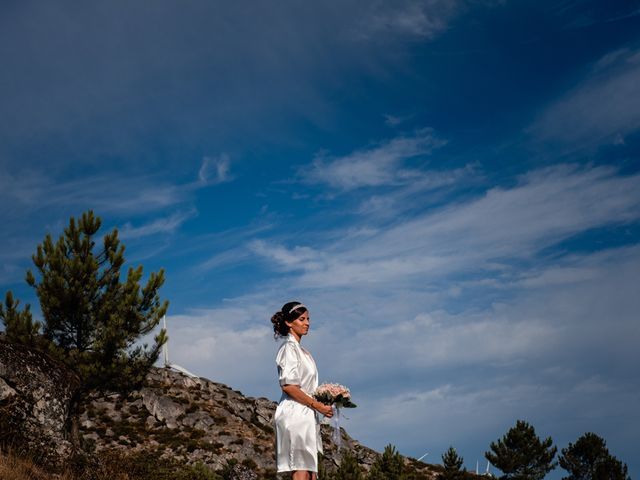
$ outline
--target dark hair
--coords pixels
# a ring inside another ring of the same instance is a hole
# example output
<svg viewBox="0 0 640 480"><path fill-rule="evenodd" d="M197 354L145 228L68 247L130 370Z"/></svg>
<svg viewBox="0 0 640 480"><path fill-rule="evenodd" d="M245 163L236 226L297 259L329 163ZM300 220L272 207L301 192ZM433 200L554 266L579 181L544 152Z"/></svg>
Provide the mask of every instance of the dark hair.
<svg viewBox="0 0 640 480"><path fill-rule="evenodd" d="M307 312L307 308L296 301L285 303L279 312L277 312L272 316L271 321L273 325L274 333L275 338L288 336L290 327L284 322L290 322L300 317L303 313ZM298 304L302 305L294 310L290 310Z"/></svg>

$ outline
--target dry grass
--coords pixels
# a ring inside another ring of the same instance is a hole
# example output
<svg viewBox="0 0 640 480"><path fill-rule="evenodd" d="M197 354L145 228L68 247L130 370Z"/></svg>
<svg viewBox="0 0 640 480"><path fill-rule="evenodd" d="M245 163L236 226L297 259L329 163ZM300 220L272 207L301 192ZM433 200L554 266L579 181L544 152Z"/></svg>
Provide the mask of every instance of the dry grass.
<svg viewBox="0 0 640 480"><path fill-rule="evenodd" d="M86 463L69 464L68 468L64 473L56 474L46 471L37 465L31 458L18 455L15 451L0 449L0 480L221 480L221 478L204 465L183 465L157 458L152 455L128 455L113 451L102 454Z"/></svg>
<svg viewBox="0 0 640 480"><path fill-rule="evenodd" d="M47 473L38 467L31 459L19 457L10 451L0 451L0 479L7 480L74 480L72 476L65 474L53 476L52 474Z"/></svg>
<svg viewBox="0 0 640 480"><path fill-rule="evenodd" d="M34 462L31 458L21 456L10 450L6 451L0 450L0 479L3 480L131 480L136 477L130 477L127 472L119 469L117 464L102 464L96 465L91 468L83 469L79 474L75 475L68 470L62 473L54 473L48 472Z"/></svg>

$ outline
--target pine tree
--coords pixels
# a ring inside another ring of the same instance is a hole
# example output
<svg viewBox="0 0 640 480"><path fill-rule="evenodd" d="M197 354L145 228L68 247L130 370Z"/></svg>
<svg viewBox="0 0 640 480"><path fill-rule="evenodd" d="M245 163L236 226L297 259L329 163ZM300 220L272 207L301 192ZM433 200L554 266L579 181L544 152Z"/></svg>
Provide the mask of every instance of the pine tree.
<svg viewBox="0 0 640 480"><path fill-rule="evenodd" d="M558 449L552 446L553 440L549 437L542 442L536 434L534 427L524 421L518 420L515 426L511 428L504 437L496 442L492 442L490 446L491 452L485 452L485 456L490 462L505 474L500 479L509 480L541 480L547 473L555 468L556 464L553 460Z"/></svg>
<svg viewBox="0 0 640 480"><path fill-rule="evenodd" d="M403 474L404 468L404 462L402 457L393 445L388 445L381 456L377 458L372 467L367 478L369 480L403 480L407 477Z"/></svg>
<svg viewBox="0 0 640 480"><path fill-rule="evenodd" d="M33 321L32 315L30 309L30 305L27 304L21 312L19 308L20 300L14 300L12 292L8 291L5 297L5 305L0 304L0 317L5 327L5 334L7 339L16 343L28 344L32 345L38 341L41 324Z"/></svg>
<svg viewBox="0 0 640 480"><path fill-rule="evenodd" d="M348 451L346 451L342 457L341 462L337 470L332 476L332 480L363 480L362 470L361 469L356 458Z"/></svg>
<svg viewBox="0 0 640 480"><path fill-rule="evenodd" d="M442 480L460 480L464 478L466 470L463 467L464 460L458 454L454 447L450 446L448 450L442 455L444 470L438 477Z"/></svg>
<svg viewBox="0 0 640 480"><path fill-rule="evenodd" d="M61 357L81 378L81 390L86 391L93 389L125 391L140 385L149 369L157 359L166 338L164 331L157 335L151 347L136 345L137 341L156 327L168 308L168 302L160 302L158 291L164 281L164 272L151 273L147 284L141 288L140 283L143 273L142 267L129 268L125 282L120 280L120 271L125 262L124 251L115 229L104 236L102 248L96 248L94 238L101 226L101 219L88 210L78 221L71 217L68 227L56 242L48 234L32 258L40 278L28 270L26 280L36 291L43 316L43 335L57 347Z"/></svg>
<svg viewBox="0 0 640 480"><path fill-rule="evenodd" d="M565 480L629 480L627 465L623 463L609 453L605 440L594 433L588 432L583 435L577 440L575 444L569 444L566 448L562 449L559 459L560 466L570 474L562 479Z"/></svg>

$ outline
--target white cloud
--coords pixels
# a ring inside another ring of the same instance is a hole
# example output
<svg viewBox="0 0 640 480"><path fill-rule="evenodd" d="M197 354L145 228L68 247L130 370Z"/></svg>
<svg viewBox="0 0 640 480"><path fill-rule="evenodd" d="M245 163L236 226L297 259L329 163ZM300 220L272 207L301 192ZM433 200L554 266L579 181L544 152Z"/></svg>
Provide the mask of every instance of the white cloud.
<svg viewBox="0 0 640 480"><path fill-rule="evenodd" d="M272 362L273 350L276 346L265 313L266 309L263 305L245 304L246 305L223 306L206 310L192 311L185 314L168 316L169 350L170 361L186 368L195 374L228 384L234 388L242 387L246 393L254 395L266 395L266 389L272 397L277 393L277 386L271 381L275 367ZM256 323L257 317L264 320L263 326Z"/></svg>
<svg viewBox="0 0 640 480"><path fill-rule="evenodd" d="M8 202L15 206L15 210L23 212L32 211L41 211L51 207L93 208L97 213L115 212L138 213L151 211L177 204L186 200L189 187L171 184L153 175L120 175L109 173L84 177L78 180L61 180L52 178L41 172L31 171L23 171L16 175L0 173L0 185L8 186L0 194L0 198L6 195Z"/></svg>
<svg viewBox="0 0 640 480"><path fill-rule="evenodd" d="M210 256L206 261L200 263L196 266L196 270L203 271L228 267L235 268L239 266L242 262L252 258L249 250L243 246L240 247L232 248Z"/></svg>
<svg viewBox="0 0 640 480"><path fill-rule="evenodd" d="M604 143L620 144L625 135L640 129L640 50L619 50L606 55L597 62L585 80L546 109L529 128L529 132L539 139L566 142L580 147L598 145Z"/></svg>
<svg viewBox="0 0 640 480"><path fill-rule="evenodd" d="M385 124L391 127L395 127L399 125L404 122L407 118L408 117L404 117L388 114L383 115L383 116L385 120Z"/></svg>
<svg viewBox="0 0 640 480"><path fill-rule="evenodd" d="M230 158L225 152L216 157L204 157L198 174L199 181L203 184L208 185L213 185L230 181L234 178L230 173Z"/></svg>
<svg viewBox="0 0 640 480"><path fill-rule="evenodd" d="M0 204L12 206L0 211L0 221L6 226L2 240L6 248L0 256L8 262L0 281L8 283L17 281L18 277L13 272L24 271L26 261L46 232L61 232L71 216L75 217L90 209L110 224L122 224L122 236L131 240L158 234L175 233L187 220L199 214L192 204L197 190L205 186L199 182L180 183L174 179L167 180L161 173L151 174L136 174L129 172L107 172L75 179L57 172L57 177L44 170L15 169L11 172L0 170ZM152 248L148 243L147 256L156 254L164 247L156 245ZM168 215L166 210L175 210L177 206L180 210Z"/></svg>
<svg viewBox="0 0 640 480"><path fill-rule="evenodd" d="M301 168L298 173L304 182L316 184L326 184L333 188L345 191L363 187L374 187L388 185L402 185L419 179L423 176L422 172L404 165L407 160L429 155L432 151L445 145L447 141L437 138L432 129L421 129L410 136L400 136L376 146L366 149L355 151L346 156L337 158L320 156L316 157L311 166Z"/></svg>
<svg viewBox="0 0 640 480"><path fill-rule="evenodd" d="M454 23L455 19L474 7L478 6L491 8L505 4L504 0L397 0L393 2L375 1L359 6L362 12L359 16L360 21L355 25L354 34L357 38L372 41L387 37L416 38L423 40L431 40L446 31Z"/></svg>
<svg viewBox="0 0 640 480"><path fill-rule="evenodd" d="M249 248L255 253L262 256L267 257L275 261L281 266L286 269L299 270L316 268L313 266L319 264L315 261L318 257L319 253L308 247L295 247L291 250L281 246L274 246L260 240L256 240L249 243Z"/></svg>
<svg viewBox="0 0 640 480"><path fill-rule="evenodd" d="M139 238L152 235L173 233L186 221L197 215L197 211L193 209L185 212L177 212L167 217L155 219L140 226L134 226L129 222L124 224L120 231L120 235L123 239L130 238Z"/></svg>
<svg viewBox="0 0 640 480"><path fill-rule="evenodd" d="M346 370L359 386L378 383L383 385L399 374L404 380L380 395L364 394L368 418L356 417L353 429L362 435L380 437L380 442L397 441L401 447L415 451L427 444L444 449L451 443L482 443L473 436L482 434L486 446L519 418L527 419L549 433L573 431L575 437L554 438L562 444L587 431L597 431L607 439L614 431L617 438L625 430L624 438L631 439L638 420L631 406L638 395L634 367L640 359L634 344L640 340L635 313L640 306L631 286L640 266L640 250L636 249L611 252L606 262L600 254L585 256L582 262L592 264L594 269L589 278L557 285L538 285L535 292L523 291L500 309L458 315L457 323L440 321L443 331L451 336L440 349L438 334L431 338L431 328L411 327L404 323L395 333L380 336L370 357L366 357L371 344L362 344L359 335L341 347L346 350L355 348L359 354L338 355L336 362L346 365L362 365L366 380L361 382L357 367ZM512 325L472 336L479 326L497 321ZM442 363L434 363L430 349L446 352ZM618 451L630 454L630 449L621 444ZM629 420L635 427L624 427ZM386 435L376 433L377 428Z"/></svg>
<svg viewBox="0 0 640 480"><path fill-rule="evenodd" d="M606 435L607 429L620 427L602 412L606 404L630 419L635 394L628 381L638 360L637 347L640 335L635 325L640 298L633 293L640 264L640 249L636 246L540 259L531 268L521 263L555 242L592 228L638 221L639 176L621 176L610 167L582 168L567 165L525 173L511 188L494 188L481 197L436 209L385 229L350 223L347 229L322 236L308 235L309 243L290 247L263 238L245 242L246 251L272 261L278 272L244 296L225 300L218 308L171 317L173 361L195 372L255 395L279 397L273 362L276 347L271 336L269 316L285 301L296 297L311 306L312 334L304 340L314 354L324 381L339 381L351 386L361 407L349 413L348 432L379 449L391 441L408 454L420 455L427 449L445 449L452 443L474 456L469 445L488 444L520 418L526 418L547 435L561 421L574 431L593 429ZM474 304L473 295L487 296Z"/></svg>
<svg viewBox="0 0 640 480"><path fill-rule="evenodd" d="M407 35L431 39L445 30L450 22L460 11L464 3L456 0L404 0L391 4L384 2L373 2L370 6L369 10L362 20L358 33L366 38L381 34Z"/></svg>
<svg viewBox="0 0 640 480"><path fill-rule="evenodd" d="M365 330L354 334L353 342L359 346L337 355L344 365L354 366L367 365L378 374L391 375L398 369L406 372L443 368L471 367L478 365L506 367L520 364L524 360L535 358L556 348L560 337L558 327L536 318L512 318L513 312L502 312L490 309L480 314L468 312L458 315L450 315L443 312L422 313L409 320L399 319L389 325ZM347 367L346 371L355 375L359 367ZM398 357L390 362L388 358L389 352Z"/></svg>
<svg viewBox="0 0 640 480"><path fill-rule="evenodd" d="M368 217L329 232L308 232L304 242L270 230L247 238L229 256L250 254L266 259L276 270L242 296L226 300L215 308L171 317L173 361L195 372L253 394L279 398L273 359L277 346L272 339L269 317L285 301L296 298L311 306L312 330L305 342L318 362L322 381L338 381L351 387L361 408L348 413L347 430L377 449L391 442L407 454L420 455L429 450L436 456L453 443L463 454L475 459L477 445L489 445L520 417L530 421L544 435L553 434L561 423L564 444L589 429L606 436L616 430L616 438L632 439L635 430L617 419L631 419L638 392L632 381L638 360L637 312L640 308L636 285L640 262L640 247L635 244L596 252L540 254L558 242L592 229L636 223L640 218L640 175L620 175L616 168L561 165L525 173L511 187L495 187L465 202L451 203L379 227ZM613 419L606 409L618 412Z"/></svg>
<svg viewBox="0 0 640 480"><path fill-rule="evenodd" d="M443 297L425 295L418 284L407 291L403 285L386 284L380 291L356 284L347 289L303 289L291 277L275 278L253 295L227 300L218 308L171 317L170 327L172 360L191 370L254 395L278 396L274 358L277 345L272 341L269 318L274 309L273 298L301 297L311 307L312 331L304 341L318 362L322 381L337 381L350 385L360 408L347 412L345 426L352 435L379 449L391 441L407 454L419 455L429 450L435 457L453 443L468 459L479 453L468 449L473 445L488 445L521 417L533 423L541 434L552 435L557 442L573 441L586 430L595 430L606 437L634 417L637 388L633 382L640 331L635 327L640 298L633 293L640 262L640 249L636 246L567 258L565 268L589 268L588 274L564 278L562 282L518 285L519 293L502 303L452 314L437 308ZM552 277L555 264L537 269L539 279ZM558 439L555 435L559 424L577 436ZM625 454L630 449L622 446L615 451ZM634 429L621 437L633 439Z"/></svg>
<svg viewBox="0 0 640 480"><path fill-rule="evenodd" d="M367 215L371 218L384 219L394 218L403 213L414 209L425 210L428 206L442 202L445 196L451 193L452 189L461 186L466 186L479 179L480 175L476 171L476 165L470 164L464 167L451 170L438 171L434 170L424 172L421 176L391 192L369 195L360 205L357 213Z"/></svg>
<svg viewBox="0 0 640 480"><path fill-rule="evenodd" d="M291 248L265 241L255 245L254 251L285 269L294 269L302 272L299 281L307 287L330 287L351 285L357 283L409 282L421 277L425 282L452 273L493 272L503 263L516 259L527 259L545 247L588 229L637 221L640 217L640 175L621 177L610 167L580 169L574 166L563 165L531 172L521 177L519 184L511 188L493 188L481 197L464 203L449 205L397 223L368 238L337 242L318 248L306 245L297 245Z"/></svg>

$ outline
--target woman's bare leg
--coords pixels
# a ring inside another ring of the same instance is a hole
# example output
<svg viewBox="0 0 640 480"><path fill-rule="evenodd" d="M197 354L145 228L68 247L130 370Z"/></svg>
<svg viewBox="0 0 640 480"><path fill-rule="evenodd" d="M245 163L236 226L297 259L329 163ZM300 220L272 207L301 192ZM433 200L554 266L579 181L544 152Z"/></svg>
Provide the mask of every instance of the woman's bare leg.
<svg viewBox="0 0 640 480"><path fill-rule="evenodd" d="M316 480L316 474L317 473L313 472L311 474L311 480Z"/></svg>
<svg viewBox="0 0 640 480"><path fill-rule="evenodd" d="M310 480L310 472L306 471L294 471L292 475L292 480Z"/></svg>

